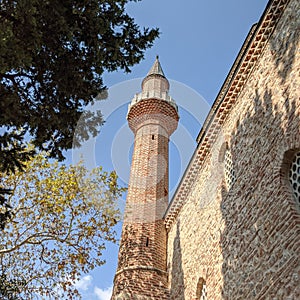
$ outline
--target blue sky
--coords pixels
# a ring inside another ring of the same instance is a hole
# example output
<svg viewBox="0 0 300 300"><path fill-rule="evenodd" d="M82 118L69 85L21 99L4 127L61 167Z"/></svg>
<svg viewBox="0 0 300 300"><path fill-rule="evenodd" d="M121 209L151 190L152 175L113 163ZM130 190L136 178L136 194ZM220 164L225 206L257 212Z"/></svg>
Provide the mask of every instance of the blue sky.
<svg viewBox="0 0 300 300"><path fill-rule="evenodd" d="M141 79L146 75L154 62L156 54L158 55L164 72L171 84L170 94L175 100L179 106L180 122L177 132L171 137L170 150L170 193L173 193L196 146L195 139L205 117L232 65L248 32L253 24L258 21L268 1L264 0L187 0L183 1L175 0L144 0L137 3L130 3L127 7L129 13L141 27L156 27L160 29L161 35L152 48L146 52L145 59L128 74L117 72L104 75L105 83L109 89L109 99L97 104L104 114L106 121L98 137L85 147L80 153L85 153L87 162L90 166L101 165L107 170L116 169L119 175L121 184L127 185L130 166L130 155L132 151L133 136L127 126L126 119L127 106L134 94L140 92ZM83 300L105 300L110 299L110 290L117 265L118 245L109 245L105 254L106 264L83 277L78 286L83 295ZM126 199L120 199L120 208L124 207ZM73 157L73 163L77 160L78 153L74 152ZM121 224L117 228L120 237Z"/></svg>

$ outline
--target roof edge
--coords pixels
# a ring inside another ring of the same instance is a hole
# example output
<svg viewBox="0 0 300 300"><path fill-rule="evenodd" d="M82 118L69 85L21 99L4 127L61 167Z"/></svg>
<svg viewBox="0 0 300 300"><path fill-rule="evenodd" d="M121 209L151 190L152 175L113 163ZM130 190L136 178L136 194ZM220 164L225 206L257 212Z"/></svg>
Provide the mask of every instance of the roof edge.
<svg viewBox="0 0 300 300"><path fill-rule="evenodd" d="M199 143L200 142L202 137L205 133L211 122L214 117L215 113L218 109L234 78L249 47L255 36L255 33L258 27L259 27L258 23L254 23L250 29L235 60L221 87L221 88L209 112L199 133L196 139L197 143Z"/></svg>
<svg viewBox="0 0 300 300"><path fill-rule="evenodd" d="M258 23L254 24L251 28L221 88L196 139L198 143L196 148L170 203L164 215L165 225L168 230L176 218L188 195L191 187L215 139L226 117L235 103L244 85L256 64L258 59L271 35L283 12L290 0L269 0L263 13Z"/></svg>

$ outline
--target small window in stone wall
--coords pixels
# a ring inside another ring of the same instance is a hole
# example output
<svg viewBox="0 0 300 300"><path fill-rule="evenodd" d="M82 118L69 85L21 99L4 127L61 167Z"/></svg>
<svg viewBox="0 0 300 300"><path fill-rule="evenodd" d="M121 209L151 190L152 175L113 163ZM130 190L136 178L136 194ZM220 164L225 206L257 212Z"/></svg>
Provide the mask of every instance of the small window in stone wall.
<svg viewBox="0 0 300 300"><path fill-rule="evenodd" d="M236 180L234 168L233 164L232 155L229 149L227 149L225 153L224 160L225 176L225 180L228 190L229 190L235 181Z"/></svg>
<svg viewBox="0 0 300 300"><path fill-rule="evenodd" d="M202 287L201 296L200 295L200 300L207 300L207 295L206 284L204 283Z"/></svg>
<svg viewBox="0 0 300 300"><path fill-rule="evenodd" d="M292 162L290 166L289 175L289 180L295 197L297 202L298 207L300 207L300 152L297 152L292 160Z"/></svg>
<svg viewBox="0 0 300 300"><path fill-rule="evenodd" d="M197 285L196 299L203 300L207 300L207 294L206 283L203 278L200 278Z"/></svg>

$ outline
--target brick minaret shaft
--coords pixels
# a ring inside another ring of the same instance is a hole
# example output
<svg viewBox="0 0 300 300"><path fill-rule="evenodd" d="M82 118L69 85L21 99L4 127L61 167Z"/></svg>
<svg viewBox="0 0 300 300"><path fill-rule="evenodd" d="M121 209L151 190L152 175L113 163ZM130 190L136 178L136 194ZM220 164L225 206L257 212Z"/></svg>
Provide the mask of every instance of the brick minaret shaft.
<svg viewBox="0 0 300 300"><path fill-rule="evenodd" d="M134 97L130 105L127 117L129 125L135 136L129 185L120 247L119 252L118 269L115 276L112 300L120 299L168 299L166 264L166 232L163 219L168 203L168 151L169 137L177 127L179 117L176 104L172 98L168 95L169 83L163 72L157 56L154 64L142 83L142 92Z"/></svg>

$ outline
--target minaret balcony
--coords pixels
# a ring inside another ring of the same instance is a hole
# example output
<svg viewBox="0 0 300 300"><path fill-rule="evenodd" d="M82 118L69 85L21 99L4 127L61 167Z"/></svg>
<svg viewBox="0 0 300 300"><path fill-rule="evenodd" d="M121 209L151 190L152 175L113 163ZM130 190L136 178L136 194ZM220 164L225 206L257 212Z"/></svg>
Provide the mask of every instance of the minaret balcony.
<svg viewBox="0 0 300 300"><path fill-rule="evenodd" d="M142 100L153 99L161 100L165 101L175 108L178 113L178 107L174 100L168 93L169 92L161 92L153 90L151 91L147 91L139 93L136 94L132 100L128 107L128 113L132 107L136 104Z"/></svg>

